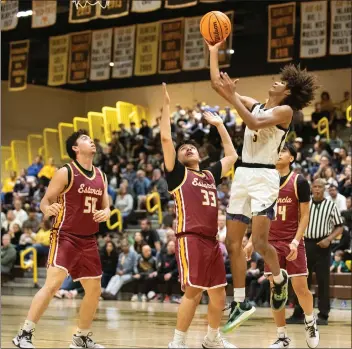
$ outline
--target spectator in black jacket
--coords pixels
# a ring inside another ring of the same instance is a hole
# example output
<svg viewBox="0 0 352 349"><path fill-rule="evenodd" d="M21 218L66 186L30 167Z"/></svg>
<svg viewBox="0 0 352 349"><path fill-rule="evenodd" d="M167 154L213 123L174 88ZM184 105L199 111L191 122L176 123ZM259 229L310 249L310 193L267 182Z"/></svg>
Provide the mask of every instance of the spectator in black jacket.
<svg viewBox="0 0 352 349"><path fill-rule="evenodd" d="M101 260L103 273L101 281L101 285L103 290L104 292L104 290L108 284L111 278L115 275L118 261L118 255L117 250L115 245L112 241L108 241L105 245L103 249L101 251L101 257L100 255Z"/></svg>

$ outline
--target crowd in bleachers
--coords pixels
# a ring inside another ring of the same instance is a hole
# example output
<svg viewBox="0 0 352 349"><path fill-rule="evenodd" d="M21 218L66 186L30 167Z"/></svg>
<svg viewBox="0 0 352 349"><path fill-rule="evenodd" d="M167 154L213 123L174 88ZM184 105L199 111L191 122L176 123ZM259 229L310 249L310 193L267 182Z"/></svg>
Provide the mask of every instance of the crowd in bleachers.
<svg viewBox="0 0 352 349"><path fill-rule="evenodd" d="M144 301L156 298L162 301L180 301L174 292L178 283L178 277L175 255L174 209L163 173L163 156L161 151L159 115L153 128L144 119L139 130L135 124L119 126L119 131L113 132L111 141L108 145L95 140L97 150L94 160L94 165L101 168L107 175L109 185L108 190L112 207L120 209L123 220L123 232L110 231L105 224L101 224L97 239L100 248L103 269L102 286L102 299L115 299L123 286L128 283L133 294L132 301ZM346 108L351 104L350 95L346 91L343 101L334 105L328 93L324 92L315 107L311 122L304 123L298 112L293 123L296 136L294 143L298 152L297 160L293 167L295 171L302 174L310 183L317 178L324 178L326 182L326 198L335 202L345 219L345 232L333 248L332 271L343 272L349 269L344 262L344 250L349 249L352 226L351 193L351 155L346 144L338 136L341 128L350 127L346 119ZM29 168L21 170L19 174L13 172L3 180L2 193L1 227L2 241L2 273L10 274L14 264L18 262L18 253L29 246L33 246L41 259L48 255L50 240L50 221L43 220L39 208L39 204L56 169L53 158L45 166L39 155ZM171 120L172 134L175 144L185 139L194 139L199 146L200 168L205 168L220 159L223 154L220 137L216 128L206 123L202 112L209 110L221 115L240 155L243 142L244 126L227 106L222 112L218 106L212 107L200 103L193 108L183 108L178 104ZM263 275L263 259L255 252L248 263L247 280L248 296L253 303L267 305L269 300L269 284ZM218 189L219 213L218 232L229 282L232 282L228 256L224 242L226 235L225 214L231 184L229 178L224 178ZM164 214L162 224L156 227L145 216L146 196L155 191L159 193ZM75 297L81 290L80 285L68 277L56 297ZM330 126L330 140L320 137L316 131L318 120L327 116ZM125 233L131 229L138 230L134 235ZM25 263L32 264L31 255ZM244 243L250 234L250 227Z"/></svg>

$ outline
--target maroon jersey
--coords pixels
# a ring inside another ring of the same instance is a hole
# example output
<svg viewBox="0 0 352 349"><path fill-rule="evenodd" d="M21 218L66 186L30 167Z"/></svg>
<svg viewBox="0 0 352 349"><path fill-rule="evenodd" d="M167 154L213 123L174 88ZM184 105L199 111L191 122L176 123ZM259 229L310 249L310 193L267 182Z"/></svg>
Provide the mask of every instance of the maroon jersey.
<svg viewBox="0 0 352 349"><path fill-rule="evenodd" d="M299 223L299 202L297 190L297 180L299 175L293 172L291 172L285 181L280 187L279 195L277 201L277 212L276 219L273 221L271 223L269 235L269 241L286 240L290 242L294 239L296 234Z"/></svg>
<svg viewBox="0 0 352 349"><path fill-rule="evenodd" d="M177 223L176 228L176 233L192 233L209 236L210 237L216 237L217 233L217 221L218 211L217 198L216 183L212 172L208 170L200 171L195 171L185 168L184 179L182 183L175 189L171 192L175 201L176 213L176 219Z"/></svg>
<svg viewBox="0 0 352 349"><path fill-rule="evenodd" d="M77 235L89 236L95 234L99 229L99 223L96 223L93 219L93 213L97 210L101 210L104 191L105 189L104 177L101 171L97 168L93 166L93 176L90 178L84 174L82 170L73 162L67 165L71 170L71 175L70 182L66 190L59 196L58 201L62 206L62 208L56 218L53 225L53 229L61 232L70 233Z"/></svg>

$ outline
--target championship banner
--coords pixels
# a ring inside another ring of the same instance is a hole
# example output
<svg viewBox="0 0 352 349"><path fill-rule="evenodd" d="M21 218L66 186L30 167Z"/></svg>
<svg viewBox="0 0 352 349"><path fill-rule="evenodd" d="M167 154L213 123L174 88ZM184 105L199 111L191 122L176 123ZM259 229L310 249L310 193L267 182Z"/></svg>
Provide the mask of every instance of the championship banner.
<svg viewBox="0 0 352 349"><path fill-rule="evenodd" d="M268 6L268 62L283 62L293 60L294 48L295 22L296 16L296 3L292 2L291 3L287 3Z"/></svg>
<svg viewBox="0 0 352 349"><path fill-rule="evenodd" d="M32 12L33 10L32 19L32 28L40 28L50 26L56 24L57 6L57 0L42 1L44 0L32 0Z"/></svg>
<svg viewBox="0 0 352 349"><path fill-rule="evenodd" d="M91 38L92 34L91 31L83 31L85 32L74 33L70 34L70 39L69 62L69 72L68 83L73 84L79 83L83 83L87 81L89 74L90 53L91 43Z"/></svg>
<svg viewBox="0 0 352 349"><path fill-rule="evenodd" d="M90 80L94 81L101 80L106 80L110 78L110 64L111 60L112 40L112 28L108 29L93 31L92 36L91 60L90 67Z"/></svg>
<svg viewBox="0 0 352 349"><path fill-rule="evenodd" d="M133 0L132 3L132 5L131 12L135 12L140 13L149 12L157 10L161 8L162 1L160 0Z"/></svg>
<svg viewBox="0 0 352 349"><path fill-rule="evenodd" d="M99 13L98 12L100 8L100 6L90 6L87 2L86 0L70 0L69 22L70 23L80 23L87 22L93 19L96 19Z"/></svg>
<svg viewBox="0 0 352 349"><path fill-rule="evenodd" d="M114 29L114 47L113 62L114 64L112 74L112 78L120 78L131 77L133 72L133 62L135 46L135 25L131 25L133 26L118 27Z"/></svg>
<svg viewBox="0 0 352 349"><path fill-rule="evenodd" d="M129 1L123 0L109 0L109 2L107 2L106 6L103 7L99 6L99 10L98 17L107 19L112 18L116 18L128 15L129 11Z"/></svg>
<svg viewBox="0 0 352 349"><path fill-rule="evenodd" d="M347 55L352 53L352 32L351 28L352 16L352 1L330 1L331 9L331 22L330 45L330 55Z"/></svg>
<svg viewBox="0 0 352 349"><path fill-rule="evenodd" d="M200 3L213 3L222 2L226 0L199 0Z"/></svg>
<svg viewBox="0 0 352 349"><path fill-rule="evenodd" d="M160 22L160 27L161 33L160 33L159 56L159 73L175 73L181 71L182 63L182 58L181 60L182 52L183 30L183 18L178 18L180 19L175 19L163 21Z"/></svg>
<svg viewBox="0 0 352 349"><path fill-rule="evenodd" d="M165 0L165 8L169 8L171 9L188 7L197 5L198 0Z"/></svg>
<svg viewBox="0 0 352 349"><path fill-rule="evenodd" d="M137 31L135 60L135 64L134 75L139 76L151 75L157 72L158 49L159 35L159 22L150 23L142 24L137 25Z"/></svg>
<svg viewBox="0 0 352 349"><path fill-rule="evenodd" d="M18 21L17 12L18 14L19 1L17 0L12 0L10 1L1 1L1 31L5 31L10 30L16 28Z"/></svg>
<svg viewBox="0 0 352 349"><path fill-rule="evenodd" d="M206 67L206 58L207 60L206 51L206 45L202 36L199 29L200 21L202 17L189 17L184 19L184 34L183 57L183 65L182 69L187 71L188 70L197 70L202 69Z"/></svg>
<svg viewBox="0 0 352 349"><path fill-rule="evenodd" d="M27 85L28 60L29 53L30 40L23 40L19 41L10 42L10 47L9 70L9 81L8 85L9 91L20 91L26 89Z"/></svg>
<svg viewBox="0 0 352 349"><path fill-rule="evenodd" d="M49 46L49 61L48 84L50 86L59 86L67 83L68 59L69 39L69 35L50 37Z"/></svg>
<svg viewBox="0 0 352 349"><path fill-rule="evenodd" d="M327 36L327 1L312 1L301 3L301 19L300 54L300 58L314 58L326 56Z"/></svg>

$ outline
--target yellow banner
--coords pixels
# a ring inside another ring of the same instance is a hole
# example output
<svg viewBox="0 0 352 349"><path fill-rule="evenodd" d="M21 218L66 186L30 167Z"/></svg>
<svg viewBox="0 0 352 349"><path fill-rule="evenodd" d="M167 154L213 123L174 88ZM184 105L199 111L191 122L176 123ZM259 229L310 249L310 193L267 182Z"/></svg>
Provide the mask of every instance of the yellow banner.
<svg viewBox="0 0 352 349"><path fill-rule="evenodd" d="M159 22L150 23L137 25L136 47L135 60L135 76L143 76L155 74L157 72L158 54L159 30Z"/></svg>
<svg viewBox="0 0 352 349"><path fill-rule="evenodd" d="M50 37L49 48L49 61L48 84L50 86L57 86L61 85L66 84L67 80L68 58L69 35Z"/></svg>

